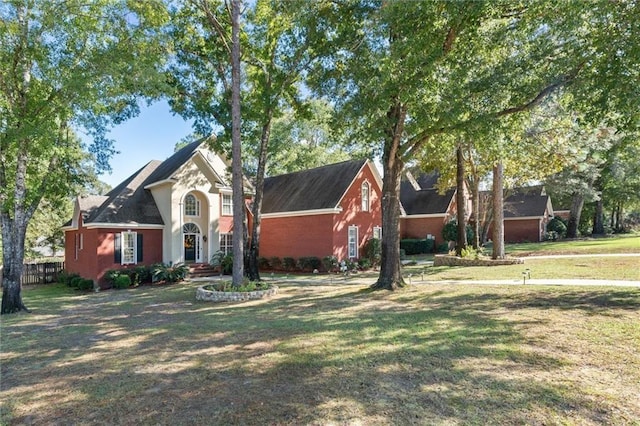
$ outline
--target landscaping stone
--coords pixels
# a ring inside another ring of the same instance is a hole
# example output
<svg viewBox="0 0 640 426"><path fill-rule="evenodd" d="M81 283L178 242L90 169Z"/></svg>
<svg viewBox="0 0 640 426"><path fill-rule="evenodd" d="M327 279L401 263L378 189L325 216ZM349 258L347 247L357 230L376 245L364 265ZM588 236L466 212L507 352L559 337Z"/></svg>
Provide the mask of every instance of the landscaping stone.
<svg viewBox="0 0 640 426"><path fill-rule="evenodd" d="M494 266L503 265L524 264L524 259L511 257L504 259L478 258L480 259L470 258L465 258L449 255L436 255L434 259L434 266Z"/></svg>
<svg viewBox="0 0 640 426"><path fill-rule="evenodd" d="M217 302L228 301L236 302L241 301L256 300L277 294L278 287L272 284L269 289L249 292L229 292L210 290L205 289L204 286L198 286L196 294L196 300L211 301Z"/></svg>

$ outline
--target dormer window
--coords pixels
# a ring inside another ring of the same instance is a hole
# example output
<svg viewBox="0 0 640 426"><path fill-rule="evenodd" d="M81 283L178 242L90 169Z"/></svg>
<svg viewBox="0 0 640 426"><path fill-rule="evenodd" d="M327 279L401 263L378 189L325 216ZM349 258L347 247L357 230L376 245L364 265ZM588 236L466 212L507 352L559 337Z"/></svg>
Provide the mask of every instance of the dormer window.
<svg viewBox="0 0 640 426"><path fill-rule="evenodd" d="M369 211L370 209L370 187L368 182L363 182L361 188L362 212L363 211Z"/></svg>
<svg viewBox="0 0 640 426"><path fill-rule="evenodd" d="M200 203L193 194L189 194L185 197L184 204L184 212L185 216L200 216Z"/></svg>

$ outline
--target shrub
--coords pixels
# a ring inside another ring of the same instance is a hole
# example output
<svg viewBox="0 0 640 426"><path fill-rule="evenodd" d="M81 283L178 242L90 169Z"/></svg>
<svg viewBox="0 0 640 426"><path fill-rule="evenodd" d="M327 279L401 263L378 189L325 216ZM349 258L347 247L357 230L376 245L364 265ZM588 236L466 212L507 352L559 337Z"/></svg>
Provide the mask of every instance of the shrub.
<svg viewBox="0 0 640 426"><path fill-rule="evenodd" d="M77 283L77 288L80 290L84 290L84 291L88 290L92 290L94 286L93 280L89 279L83 279L81 278Z"/></svg>
<svg viewBox="0 0 640 426"><path fill-rule="evenodd" d="M80 278L80 275L75 273L68 273L63 277L64 279L65 280L60 282L64 282L67 286L72 286L72 281L76 278Z"/></svg>
<svg viewBox="0 0 640 426"><path fill-rule="evenodd" d="M229 274L232 272L233 264L233 256L231 253L227 254L219 250L211 257L210 264L215 267L220 268L221 273Z"/></svg>
<svg viewBox="0 0 640 426"><path fill-rule="evenodd" d="M400 251L400 259L403 260L406 258L406 254L405 250L401 248Z"/></svg>
<svg viewBox="0 0 640 426"><path fill-rule="evenodd" d="M363 247L364 258L368 260L370 266L379 266L381 259L381 241L376 238L369 238L365 243Z"/></svg>
<svg viewBox="0 0 640 426"><path fill-rule="evenodd" d="M152 270L152 276L154 281L164 281L168 283L172 283L184 280L188 272L188 266L180 263L175 265L155 264Z"/></svg>
<svg viewBox="0 0 640 426"><path fill-rule="evenodd" d="M452 220L443 227L442 236L445 241L457 241L457 237L458 233L457 228L457 220ZM467 225L466 227L467 241L472 241L474 237L474 232L471 226Z"/></svg>
<svg viewBox="0 0 640 426"><path fill-rule="evenodd" d="M430 239L423 239L425 240L417 239L404 239L400 241L400 245L401 249L404 249L406 254L409 255L429 253L433 251L434 244L434 240Z"/></svg>
<svg viewBox="0 0 640 426"><path fill-rule="evenodd" d="M134 285L138 285L143 283L147 283L151 282L151 269L147 266L140 265L131 270L128 271Z"/></svg>
<svg viewBox="0 0 640 426"><path fill-rule="evenodd" d="M71 279L69 285L70 287L75 288L79 288L80 284L80 282L84 279L78 275L74 275Z"/></svg>
<svg viewBox="0 0 640 426"><path fill-rule="evenodd" d="M269 258L269 264L272 269L277 270L281 269L282 267L282 262L280 258L276 256Z"/></svg>
<svg viewBox="0 0 640 426"><path fill-rule="evenodd" d="M442 243L440 243L437 247L437 252L440 253L448 253L449 249L447 241Z"/></svg>
<svg viewBox="0 0 640 426"><path fill-rule="evenodd" d="M127 275L123 274L119 274L115 279L113 285L116 289L123 289L127 288L131 286L131 278Z"/></svg>
<svg viewBox="0 0 640 426"><path fill-rule="evenodd" d="M362 258L358 260L358 268L361 270L366 270L371 268L371 261L367 258Z"/></svg>
<svg viewBox="0 0 640 426"><path fill-rule="evenodd" d="M294 258L290 257L284 257L283 260L283 267L286 271L290 271L294 269L296 266L296 262Z"/></svg>
<svg viewBox="0 0 640 426"><path fill-rule="evenodd" d="M332 272L337 270L338 268L338 261L336 257L334 256L325 256L322 260L322 264L324 269L328 272Z"/></svg>
<svg viewBox="0 0 640 426"><path fill-rule="evenodd" d="M308 257L302 257L298 259L297 266L299 270L306 271L311 271L320 268L321 262L319 258L314 256Z"/></svg>
<svg viewBox="0 0 640 426"><path fill-rule="evenodd" d="M268 259L265 257L259 257L258 259L258 263L259 269L268 269L270 268L270 264Z"/></svg>
<svg viewBox="0 0 640 426"><path fill-rule="evenodd" d="M547 230L549 233L556 232L556 238L552 239L555 240L558 236L562 237L566 236L567 226L565 222L559 217L555 217L551 219L547 225Z"/></svg>

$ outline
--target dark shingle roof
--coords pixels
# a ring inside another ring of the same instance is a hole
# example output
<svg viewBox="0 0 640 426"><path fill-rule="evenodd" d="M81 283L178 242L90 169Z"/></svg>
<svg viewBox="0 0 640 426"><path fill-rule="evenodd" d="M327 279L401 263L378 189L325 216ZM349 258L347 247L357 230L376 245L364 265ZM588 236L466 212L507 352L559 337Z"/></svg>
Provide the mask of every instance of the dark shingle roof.
<svg viewBox="0 0 640 426"><path fill-rule="evenodd" d="M504 200L504 218L525 217L536 217L543 216L547 207L549 200L549 196L545 195L541 195L540 187L533 187L529 188L517 188L514 193L508 196Z"/></svg>
<svg viewBox="0 0 640 426"><path fill-rule="evenodd" d="M455 193L455 189L451 189L440 195L435 187L438 179L437 173L419 175L415 180L420 189L416 189L409 179L403 179L401 183L400 194L400 200L404 210L407 215L431 214L442 214L446 213Z"/></svg>
<svg viewBox="0 0 640 426"><path fill-rule="evenodd" d="M152 182L149 178L160 166L161 162L155 160L150 162L113 189L106 195L106 199L100 206L89 211L84 223L129 223L162 224L164 223L150 191L143 189L145 185Z"/></svg>
<svg viewBox="0 0 640 426"><path fill-rule="evenodd" d="M261 212L269 213L301 211L334 208L336 207L355 178L357 174L365 164L367 160L352 160L307 170L272 177L265 179L264 188L264 197Z"/></svg>
<svg viewBox="0 0 640 426"><path fill-rule="evenodd" d="M187 161L193 156L195 152L205 140L203 138L184 147L162 162L148 178L148 182L145 183L145 186L150 184L168 179Z"/></svg>

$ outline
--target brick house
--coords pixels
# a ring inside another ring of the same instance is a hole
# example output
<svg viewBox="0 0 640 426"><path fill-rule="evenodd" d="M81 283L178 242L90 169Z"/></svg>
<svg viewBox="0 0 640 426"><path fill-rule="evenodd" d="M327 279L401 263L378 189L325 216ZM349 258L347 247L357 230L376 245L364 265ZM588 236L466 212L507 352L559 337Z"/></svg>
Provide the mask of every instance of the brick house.
<svg viewBox="0 0 640 426"><path fill-rule="evenodd" d="M335 256L339 259L360 259L362 246L371 237L381 238L381 195L382 181L374 164L369 160L352 160L293 173L270 177L265 180L261 228L260 253L261 257L292 257L315 256L320 258L331 255Z"/></svg>

